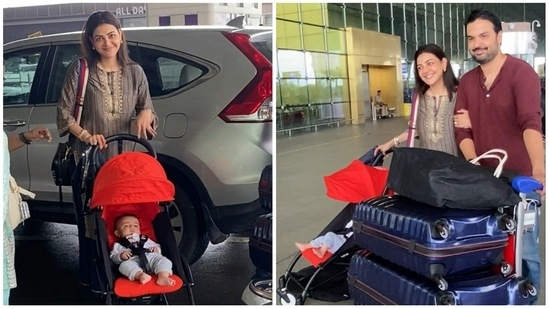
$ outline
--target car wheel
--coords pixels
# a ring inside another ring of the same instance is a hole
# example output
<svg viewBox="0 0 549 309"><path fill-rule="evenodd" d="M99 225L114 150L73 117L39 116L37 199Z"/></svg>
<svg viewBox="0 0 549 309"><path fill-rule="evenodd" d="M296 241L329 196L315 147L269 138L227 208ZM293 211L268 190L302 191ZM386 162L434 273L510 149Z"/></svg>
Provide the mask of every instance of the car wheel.
<svg viewBox="0 0 549 309"><path fill-rule="evenodd" d="M174 204L168 208L168 212L171 223L178 246L181 253L191 265L203 255L209 244L208 234L205 221L204 221L201 210L195 205L190 200L187 193L174 181L176 194Z"/></svg>

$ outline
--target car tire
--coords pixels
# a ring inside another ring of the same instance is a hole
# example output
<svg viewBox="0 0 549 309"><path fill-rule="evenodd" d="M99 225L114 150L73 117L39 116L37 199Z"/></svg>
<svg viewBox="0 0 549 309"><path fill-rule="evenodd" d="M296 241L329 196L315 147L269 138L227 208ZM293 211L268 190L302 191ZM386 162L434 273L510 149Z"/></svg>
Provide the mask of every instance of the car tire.
<svg viewBox="0 0 549 309"><path fill-rule="evenodd" d="M209 244L208 232L206 226L205 220L203 218L201 209L191 201L187 193L175 181L175 207L168 208L169 216L178 246L181 253L191 265L203 255Z"/></svg>

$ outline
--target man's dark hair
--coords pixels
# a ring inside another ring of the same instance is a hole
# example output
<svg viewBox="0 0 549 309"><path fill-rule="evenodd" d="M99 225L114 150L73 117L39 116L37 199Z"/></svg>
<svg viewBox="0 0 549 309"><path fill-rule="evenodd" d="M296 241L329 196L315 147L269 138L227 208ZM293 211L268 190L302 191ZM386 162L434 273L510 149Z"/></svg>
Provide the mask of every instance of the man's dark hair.
<svg viewBox="0 0 549 309"><path fill-rule="evenodd" d="M468 24L473 22L477 20L478 19L482 19L490 21L493 24L495 33L499 33L502 29L501 20L495 14L490 11L481 9L476 9L471 12L467 18L464 24L466 28Z"/></svg>

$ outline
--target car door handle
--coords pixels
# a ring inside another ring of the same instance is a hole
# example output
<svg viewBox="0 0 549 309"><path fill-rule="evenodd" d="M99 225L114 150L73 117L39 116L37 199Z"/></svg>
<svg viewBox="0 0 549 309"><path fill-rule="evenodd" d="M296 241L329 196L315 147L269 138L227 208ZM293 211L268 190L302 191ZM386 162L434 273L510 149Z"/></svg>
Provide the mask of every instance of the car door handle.
<svg viewBox="0 0 549 309"><path fill-rule="evenodd" d="M3 123L3 125L4 127L9 126L24 126L26 125L26 121L22 120L5 120Z"/></svg>

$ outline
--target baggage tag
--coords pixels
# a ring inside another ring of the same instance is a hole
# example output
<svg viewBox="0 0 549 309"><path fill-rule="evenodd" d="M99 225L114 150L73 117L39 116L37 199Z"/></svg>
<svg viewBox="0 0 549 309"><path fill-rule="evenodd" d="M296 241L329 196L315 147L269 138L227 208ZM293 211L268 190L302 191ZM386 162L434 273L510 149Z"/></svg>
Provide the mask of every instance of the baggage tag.
<svg viewBox="0 0 549 309"><path fill-rule="evenodd" d="M524 230L529 230L534 228L536 224L537 212L537 207L529 208L531 207L526 206L526 208L524 212L524 221L523 219L524 225Z"/></svg>

